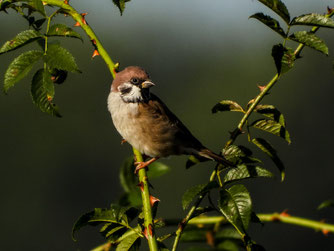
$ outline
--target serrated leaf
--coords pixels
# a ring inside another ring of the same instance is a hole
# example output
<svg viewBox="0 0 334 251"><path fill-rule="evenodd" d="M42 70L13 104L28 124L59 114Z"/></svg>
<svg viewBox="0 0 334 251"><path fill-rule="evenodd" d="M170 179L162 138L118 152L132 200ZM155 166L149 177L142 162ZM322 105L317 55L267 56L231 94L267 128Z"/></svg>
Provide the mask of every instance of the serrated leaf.
<svg viewBox="0 0 334 251"><path fill-rule="evenodd" d="M76 240L74 236L76 232L82 228L83 227L89 225L101 223L115 223L123 226L128 227L128 220L126 214L120 212L120 207L116 205L112 205L110 209L100 208L96 208L92 211L85 214L79 217L79 218L75 223L72 230L72 236L73 240Z"/></svg>
<svg viewBox="0 0 334 251"><path fill-rule="evenodd" d="M311 14L306 14L296 17L291 21L290 25L299 25L316 26L328 28L334 28L334 20L333 20L330 18L320 14L310 13Z"/></svg>
<svg viewBox="0 0 334 251"><path fill-rule="evenodd" d="M4 82L4 92L7 93L8 89L12 87L13 86L27 75L38 60L42 58L44 52L40 51L34 50L32 51L24 52L12 61L5 73Z"/></svg>
<svg viewBox="0 0 334 251"><path fill-rule="evenodd" d="M63 24L55 24L51 26L47 34L47 36L55 36L70 37L77 38L83 41L81 35L75 31L71 28Z"/></svg>
<svg viewBox="0 0 334 251"><path fill-rule="evenodd" d="M137 233L130 230L130 231L125 233L124 236L127 235L126 238L122 239L118 245L117 244L116 251L125 251L130 250L130 249L135 242L140 236ZM133 234L128 234L130 232Z"/></svg>
<svg viewBox="0 0 334 251"><path fill-rule="evenodd" d="M218 185L215 181L204 184L200 184L190 188L183 194L182 201L182 206L184 210L187 209L190 204L194 199L195 197L200 195L214 188L218 187Z"/></svg>
<svg viewBox="0 0 334 251"><path fill-rule="evenodd" d="M31 89L31 93L34 104L38 106L39 107L41 111L51 114L53 116L62 117L59 113L58 108L52 101L55 93L54 86L54 85L51 79L51 74L43 69L39 69L35 74L32 81Z"/></svg>
<svg viewBox="0 0 334 251"><path fill-rule="evenodd" d="M235 164L235 165L243 163L258 163L262 161L253 157L252 156L252 151L249 149L243 146L230 145L227 149L223 149L223 151L222 152L226 159L231 162Z"/></svg>
<svg viewBox="0 0 334 251"><path fill-rule="evenodd" d="M242 164L244 165L239 165L235 168L230 169L224 176L223 181L223 183L227 183L240 180L252 178L257 178L261 177L272 178L273 174L269 171L259 166L253 166Z"/></svg>
<svg viewBox="0 0 334 251"><path fill-rule="evenodd" d="M219 111L231 111L244 112L243 108L237 103L235 101L227 100L223 100L218 103L212 108L212 113L217 113Z"/></svg>
<svg viewBox="0 0 334 251"><path fill-rule="evenodd" d="M44 16L46 16L46 15L43 3L42 4L42 0L29 0L28 3L31 6L37 11Z"/></svg>
<svg viewBox="0 0 334 251"><path fill-rule="evenodd" d="M275 149L265 140L261 138L256 138L252 139L252 143L253 143L271 158L278 168L281 174L281 181L283 181L285 177L285 168L283 163L279 158Z"/></svg>
<svg viewBox="0 0 334 251"><path fill-rule="evenodd" d="M285 47L281 44L276 44L278 45L274 45L272 49L272 55L274 59L278 74L282 74L287 72L292 68L293 68L296 58L294 52L291 48Z"/></svg>
<svg viewBox="0 0 334 251"><path fill-rule="evenodd" d="M305 45L311 48L321 52L325 54L326 55L328 55L328 48L324 41L311 32L303 31L299 31L294 33L288 37L289 39Z"/></svg>
<svg viewBox="0 0 334 251"><path fill-rule="evenodd" d="M262 13L257 13L249 17L252 18L254 18L258 20L276 32L284 38L286 38L286 34L282 28L277 20L269 16Z"/></svg>
<svg viewBox="0 0 334 251"><path fill-rule="evenodd" d="M283 114L276 108L272 105L264 105L260 104L255 107L254 111L259 113L265 116L270 118L279 123L283 126L285 127L285 120Z"/></svg>
<svg viewBox="0 0 334 251"><path fill-rule="evenodd" d="M105 234L105 238L108 238L116 232L126 227L124 226L119 226L115 227L109 231Z"/></svg>
<svg viewBox="0 0 334 251"><path fill-rule="evenodd" d="M68 71L73 72L80 72L74 58L70 52L64 48L57 44L50 44L48 47L47 53L44 58L45 62L47 63L50 68L56 68L56 69Z"/></svg>
<svg viewBox="0 0 334 251"><path fill-rule="evenodd" d="M150 164L149 168L147 172L147 175L149 179L153 179L161 176L164 175L170 171L170 168L166 165L161 162L157 161L156 161L151 164Z"/></svg>
<svg viewBox="0 0 334 251"><path fill-rule="evenodd" d="M225 189L220 192L220 197L218 205L220 210L223 215L237 230L242 235L246 234L246 230L248 227L251 218L252 208L252 204L250 195L248 191L245 186L239 184L233 186L228 189Z"/></svg>
<svg viewBox="0 0 334 251"><path fill-rule="evenodd" d="M27 30L22 32L21 32L18 34L12 39L6 42L5 43L0 49L0 54L14 50L19 48L27 44L36 40L37 39L42 38L42 36L38 31L32 30Z"/></svg>
<svg viewBox="0 0 334 251"><path fill-rule="evenodd" d="M250 126L273 134L277 136L281 137L287 141L290 145L291 141L290 136L286 128L279 123L273 120L261 119L254 121Z"/></svg>
<svg viewBox="0 0 334 251"><path fill-rule="evenodd" d="M283 2L279 0L257 0L260 2L265 5L277 14L288 24L289 24L290 20L290 16L288 10Z"/></svg>
<svg viewBox="0 0 334 251"><path fill-rule="evenodd" d="M125 3L131 1L129 0L113 0L113 3L117 6L119 10L121 15L122 15L125 9Z"/></svg>
<svg viewBox="0 0 334 251"><path fill-rule="evenodd" d="M334 200L325 200L327 201L323 201L317 208L317 210L319 210L329 207L334 207Z"/></svg>

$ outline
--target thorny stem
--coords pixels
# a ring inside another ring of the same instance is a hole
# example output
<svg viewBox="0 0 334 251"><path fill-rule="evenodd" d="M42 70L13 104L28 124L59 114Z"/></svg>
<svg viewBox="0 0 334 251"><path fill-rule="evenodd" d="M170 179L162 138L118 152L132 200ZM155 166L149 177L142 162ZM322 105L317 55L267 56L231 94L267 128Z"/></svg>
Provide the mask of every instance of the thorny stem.
<svg viewBox="0 0 334 251"><path fill-rule="evenodd" d="M57 0L44 0L43 2L49 5L59 7L76 21L77 21L88 36L91 41L93 41L100 55L107 65L112 76L115 78L117 64L114 63L96 35L89 25L84 21L83 16L76 11L73 7L63 1ZM144 218L144 225L146 230L146 234L148 241L149 247L151 251L158 251L157 241L154 232L154 227L153 223L152 210L150 200L149 185L145 168L143 168L138 171L139 181L141 185L143 206ZM133 151L136 157L136 160L140 162L144 160L140 152L133 147ZM51 19L55 13L49 17L48 22L48 27Z"/></svg>
<svg viewBox="0 0 334 251"><path fill-rule="evenodd" d="M273 213L271 214L257 214L258 218L263 222L274 222L290 224L313 229L317 231L322 231L325 235L329 232L334 233L334 225L326 223L321 221L317 221L303 218L294 216L284 213ZM224 216L200 216L190 220L187 224L196 225L212 224L221 223L228 223Z"/></svg>
<svg viewBox="0 0 334 251"><path fill-rule="evenodd" d="M237 127L232 133L229 139L225 145L225 149L229 147L236 139L241 133L242 135L242 130L244 126L247 122L249 117L253 112L257 105L261 102L265 95L267 95L269 91L276 83L280 78L281 74L276 74L265 86L261 91L255 98L252 104L248 108L244 115L240 121ZM189 211L187 215L181 222L176 232L176 236L174 242L172 251L176 251L176 247L177 247L181 237L184 228L191 218L196 209L200 204L202 200L208 192L204 194L200 195L194 204ZM302 50L305 46L304 44L299 44L295 50L294 53L297 59L300 54ZM213 181L218 173L216 169L212 173L210 177L210 181ZM331 17L334 15L334 11L332 9L325 17ZM321 27L313 27L311 30L312 33L314 33ZM291 222L285 221L287 224Z"/></svg>
<svg viewBox="0 0 334 251"><path fill-rule="evenodd" d="M68 4L65 4L63 1L59 0L43 0L43 2L49 5L59 7L76 21L77 21L88 36L90 40L94 42L98 51L100 55L107 65L112 76L115 77L117 65L113 62L109 55L92 29L88 24L83 22L83 18L82 15L77 12L73 7Z"/></svg>
<svg viewBox="0 0 334 251"><path fill-rule="evenodd" d="M144 225L146 233L145 235L148 241L150 251L158 251L157 241L155 236L154 229L152 211L150 200L149 184L147 175L146 168L141 168L138 172L139 180L139 184L141 191L143 205L144 221ZM134 148L133 147L133 152L135 156L137 162L143 162L143 158L140 152Z"/></svg>

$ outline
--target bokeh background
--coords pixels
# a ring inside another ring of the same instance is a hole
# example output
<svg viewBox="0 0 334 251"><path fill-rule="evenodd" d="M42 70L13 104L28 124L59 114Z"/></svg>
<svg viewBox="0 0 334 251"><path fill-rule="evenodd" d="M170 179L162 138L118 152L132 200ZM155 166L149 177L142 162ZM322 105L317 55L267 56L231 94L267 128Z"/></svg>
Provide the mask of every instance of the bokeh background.
<svg viewBox="0 0 334 251"><path fill-rule="evenodd" d="M123 162L131 153L131 148L127 145L120 146L120 137L114 128L106 106L106 101L112 79L103 61L99 57L91 61L92 47L88 40L60 39L63 46L72 51L83 74L70 74L65 84L56 87L56 102L60 107L63 118L55 118L41 112L32 104L29 91L32 74L11 89L8 95L0 94L1 133L0 154L1 158L0 207L0 250L88 250L102 242L96 228L88 227L79 232L77 244L73 242L70 236L72 224L80 215L97 207L106 207L121 196L122 190L119 181L119 169ZM271 55L271 45L281 42L281 38L258 21L247 17L258 11L277 17L256 0L217 0L207 1L191 0L175 1L133 0L127 4L123 17L110 0L89 1L85 0L72 0L71 4L81 12L88 12L87 20L94 30L114 60L121 63L121 67L139 65L147 69L156 85L153 90L183 121L196 136L208 147L218 152L222 147L240 118L240 114L222 113L213 116L210 111L214 104L223 99L232 99L244 105L258 93L257 85L265 84L275 73L275 68ZM334 87L333 54L328 57L306 48L292 71L285 75L263 102L273 104L284 113L293 143L289 146L281 140L268 135L286 166L286 181L258 179L246 183L252 194L255 211L265 213L287 211L291 214L319 220L334 221L333 210L327 209L319 212L315 208L324 200L334 198L333 133ZM152 181L155 188L153 193L161 199L158 215L162 217L179 217L185 214L181 207L181 196L189 186L207 182L213 164L199 165L189 170L184 169L185 155L162 160L172 168L166 176ZM264 227L255 226L250 229L251 236L270 251L291 250L334 250L334 235L325 236L320 232L295 226L268 223ZM0 45L12 38L19 32L27 28L27 22L13 11L9 11L9 15L0 12ZM325 0L284 0L292 16L313 12L324 13L328 5L334 7L334 2ZM20 50L0 56L0 74L2 77L10 61L25 49ZM334 31L323 29L317 34L326 41L332 53L334 49ZM280 176L272 162L266 162L268 168ZM74 25L70 18L58 17L59 21ZM241 136L237 144L248 144Z"/></svg>

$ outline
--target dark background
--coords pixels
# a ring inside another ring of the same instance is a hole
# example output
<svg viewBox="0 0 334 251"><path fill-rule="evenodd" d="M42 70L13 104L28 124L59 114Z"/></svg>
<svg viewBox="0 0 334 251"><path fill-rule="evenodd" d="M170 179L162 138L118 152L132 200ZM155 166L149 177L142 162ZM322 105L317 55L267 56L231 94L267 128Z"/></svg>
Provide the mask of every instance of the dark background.
<svg viewBox="0 0 334 251"><path fill-rule="evenodd" d="M79 242L74 243L70 236L72 224L82 214L96 207L106 207L123 193L119 183L119 169L124 159L131 154L131 148L127 145L120 146L120 137L114 128L106 106L106 101L112 79L101 57L90 60L93 50L89 41L85 38L83 45L79 40L61 39L61 43L75 55L82 74L70 74L65 84L57 87L55 101L60 107L63 118L59 119L42 113L32 104L29 91L32 74L12 88L8 95L0 94L1 134L0 154L1 158L0 193L1 202L0 213L0 250L88 250L102 242L95 228L87 227L78 233ZM153 90L182 120L203 143L216 152L222 148L229 136L228 131L234 129L240 119L240 114L228 113L212 115L210 111L214 104L223 99L232 99L244 105L258 93L257 85L265 84L275 73L275 68L271 55L271 45L281 42L281 38L258 21L247 17L258 11L278 17L256 1L202 1L194 0L172 1L134 0L128 3L124 15L120 17L118 10L109 0L92 1L84 0L72 0L71 4L81 12L89 12L87 19L113 59L124 67L128 65L139 65L147 69L156 85ZM333 118L333 53L328 57L306 48L292 71L285 75L263 102L273 104L284 113L293 143L289 146L282 140L267 135L276 147L287 168L286 181L261 179L247 182L247 186L252 193L255 212L280 212L287 209L290 214L320 220L334 221L333 210L316 211L316 207L325 200L333 197ZM179 217L185 214L181 207L181 197L185 190L192 185L206 182L212 169L207 167L212 165L199 165L187 171L184 167L187 156L175 157L161 160L172 168L167 175L152 182L155 188L153 193L160 198L159 217ZM289 250L333 250L334 240L332 233L326 236L319 232L295 226L268 223L263 227L255 226L251 228L251 236L270 251ZM0 45L12 38L19 32L27 28L27 23L18 15L11 10L8 15L0 13ZM291 16L313 12L324 13L328 5L333 7L333 1L285 0ZM2 77L10 61L25 48L0 56L0 74ZM334 31L323 29L317 34L327 42L331 53L334 49ZM278 172L272 162L267 162L267 167L279 176ZM70 18L59 17L58 22L74 23ZM241 136L237 143L247 143Z"/></svg>

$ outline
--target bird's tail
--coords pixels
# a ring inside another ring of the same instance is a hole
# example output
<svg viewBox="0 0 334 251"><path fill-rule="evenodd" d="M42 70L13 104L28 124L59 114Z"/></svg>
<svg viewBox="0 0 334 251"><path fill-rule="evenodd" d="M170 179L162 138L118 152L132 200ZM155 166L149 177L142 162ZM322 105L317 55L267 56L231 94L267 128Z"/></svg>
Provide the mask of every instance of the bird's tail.
<svg viewBox="0 0 334 251"><path fill-rule="evenodd" d="M206 148L205 148L198 151L198 155L207 159L210 159L215 161L226 166L230 166L233 167L234 165L234 164L224 158L223 156L216 154L210 150Z"/></svg>

